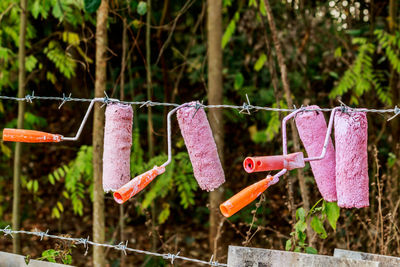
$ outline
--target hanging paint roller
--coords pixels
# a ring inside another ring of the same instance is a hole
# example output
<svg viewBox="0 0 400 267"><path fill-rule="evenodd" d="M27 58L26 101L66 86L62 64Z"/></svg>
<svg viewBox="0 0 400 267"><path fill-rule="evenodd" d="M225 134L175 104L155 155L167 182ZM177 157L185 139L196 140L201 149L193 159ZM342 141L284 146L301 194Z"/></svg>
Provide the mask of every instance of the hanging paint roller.
<svg viewBox="0 0 400 267"><path fill-rule="evenodd" d="M32 130L18 129L11 129L7 128L3 129L3 141L21 142L30 143L40 143L51 142L72 141L76 141L78 140L86 122L92 109L95 102L104 102L104 98L94 98L91 102L75 137L65 137L59 134L53 134L45 132ZM112 99L112 101L117 101L119 100Z"/></svg>
<svg viewBox="0 0 400 267"><path fill-rule="evenodd" d="M337 110L335 117L335 135L336 157L336 184L338 203L338 207L349 208L359 208L369 206L369 187L368 166L367 143L367 118L365 112L356 112L356 110L342 111Z"/></svg>
<svg viewBox="0 0 400 267"><path fill-rule="evenodd" d="M173 109L168 113L167 118L167 124L168 156L167 161L160 166L154 166L154 168L144 173L137 176L131 180L115 191L113 195L114 199L117 203L121 204L125 202L134 196L141 191L152 181L159 175L163 174L165 171L165 167L171 162L172 158L171 133L171 115L181 108L182 108L188 105L187 103Z"/></svg>
<svg viewBox="0 0 400 267"><path fill-rule="evenodd" d="M288 155L287 150L287 143L286 124L289 119L293 118L296 114L305 110L304 107L293 112L285 117L282 122L283 155L276 156L254 157L248 157L245 159L243 164L244 168L248 173L264 171L276 170L283 167L282 170L273 176L268 176L264 179L244 189L220 205L221 212L226 218L231 216L253 201L270 186L278 182L280 177L289 170L297 168L302 168L305 166L305 162L310 161L322 160L325 157L331 133L334 113L332 112L329 123L324 142L320 156L305 158L304 157L302 152L293 153Z"/></svg>
<svg viewBox="0 0 400 267"><path fill-rule="evenodd" d="M324 137L327 130L327 125L323 113L319 111L309 111L311 110L320 109L318 106L314 105L306 108L307 112L302 112L296 115L295 120L299 135L302 142L309 157L315 157L319 155L325 141ZM315 160L310 162L311 168L313 173L319 190L323 198L328 202L337 201L335 171L335 152L331 138L329 137L328 144L325 157L320 160Z"/></svg>
<svg viewBox="0 0 400 267"><path fill-rule="evenodd" d="M105 113L104 143L103 160L103 188L105 192L116 191L130 180L130 158L132 142L132 129L133 111L131 105L127 105L119 103L112 103L107 105Z"/></svg>
<svg viewBox="0 0 400 267"><path fill-rule="evenodd" d="M173 113L177 112L177 118L193 167L195 177L200 187L204 190L210 191L220 186L225 180L223 169L217 152L217 148L204 110L200 108L199 104L195 102L191 102L182 105L170 111L167 116L168 160L163 164L160 167L156 166L151 170L134 178L114 193L114 198L116 202L122 204L145 188L155 177L165 172L165 167L170 163L172 158L171 137L171 117Z"/></svg>
<svg viewBox="0 0 400 267"><path fill-rule="evenodd" d="M192 102L187 106L182 108L177 111L177 118L179 125L193 168L194 176L202 190L212 191L225 182L225 177L221 162L218 153L216 144L213 137L212 131L205 112L200 106L199 102Z"/></svg>

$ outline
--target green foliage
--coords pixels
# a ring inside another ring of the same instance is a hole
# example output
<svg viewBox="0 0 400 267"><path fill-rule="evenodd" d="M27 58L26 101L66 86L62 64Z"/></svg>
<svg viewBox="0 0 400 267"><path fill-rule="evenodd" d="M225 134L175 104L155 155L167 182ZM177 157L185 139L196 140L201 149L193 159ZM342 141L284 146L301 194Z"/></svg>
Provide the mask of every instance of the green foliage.
<svg viewBox="0 0 400 267"><path fill-rule="evenodd" d="M267 59L267 55L266 57L265 52L264 54L263 52L257 60L254 66L254 70L258 72L258 71L262 70L261 69L264 65Z"/></svg>
<svg viewBox="0 0 400 267"><path fill-rule="evenodd" d="M42 256L36 260L42 260L50 262L56 263L59 261L64 264L72 264L71 248L66 251L50 249L49 249L42 252Z"/></svg>
<svg viewBox="0 0 400 267"><path fill-rule="evenodd" d="M171 192L173 188L176 188L181 199L180 204L185 209L194 204L194 192L197 188L197 183L194 177L190 161L187 152L180 152L172 158L171 162L166 169L165 173L161 175L154 181L152 186L146 193L141 205L142 209L146 209L158 198L164 198ZM148 163L144 165L144 171L153 168L155 164L158 166L167 160L167 155L161 155L151 159ZM166 212L162 215L167 217L159 220L164 222L167 218L169 214L169 206L163 206L163 210L161 213Z"/></svg>
<svg viewBox="0 0 400 267"><path fill-rule="evenodd" d="M340 215L340 209L336 202L324 202L323 205L323 209L325 212L329 223L331 227L335 230L336 230L336 223Z"/></svg>
<svg viewBox="0 0 400 267"><path fill-rule="evenodd" d="M238 22L240 18L240 13L238 12L236 12L233 17L229 23L227 28L224 33L222 37L222 41L221 43L222 49L224 49L226 45L227 45L234 33L236 29L236 25Z"/></svg>
<svg viewBox="0 0 400 267"><path fill-rule="evenodd" d="M327 221L331 225L332 229L336 230L336 223L339 217L340 213L340 208L338 207L336 202L326 202L321 198L310 210L306 215L304 208L298 208L296 211L296 222L294 231L290 234L291 238L286 241L285 248L288 251L293 249L296 252L304 252L312 254L317 254L317 250L314 248L308 246L306 242L307 236L306 234L307 224L309 222L309 218L312 216L310 223L311 228L318 234L320 238L325 239L328 235L326 231L324 226L324 222ZM322 206L318 207L318 206L322 201Z"/></svg>
<svg viewBox="0 0 400 267"><path fill-rule="evenodd" d="M101 0L84 0L84 4L85 10L86 12L91 13L96 12L99 7L101 3Z"/></svg>
<svg viewBox="0 0 400 267"><path fill-rule="evenodd" d="M235 75L234 86L235 89L238 90L242 88L244 82L244 78L242 74L242 72L241 74L240 72Z"/></svg>
<svg viewBox="0 0 400 267"><path fill-rule="evenodd" d="M390 34L382 30L375 30L374 33L376 36L378 40L380 46L384 49L385 55L388 59L392 66L397 72L398 73L400 73L400 55L399 57L400 51L400 31L396 31L396 33L394 34Z"/></svg>
<svg viewBox="0 0 400 267"><path fill-rule="evenodd" d="M174 174L179 195L181 199L180 203L186 210L190 205L194 205L194 192L198 186L193 174L192 166L187 153L182 151L175 156L176 166Z"/></svg>
<svg viewBox="0 0 400 267"><path fill-rule="evenodd" d="M327 235L326 231L322 222L318 216L313 216L312 221L311 219L311 224L310 224L313 230L318 234L319 234L320 238L324 239L328 236Z"/></svg>
<svg viewBox="0 0 400 267"><path fill-rule="evenodd" d="M375 40L371 42L364 38L357 37L353 39L353 44L358 46L357 55L352 65L345 72L343 76L339 81L337 85L331 92L329 96L333 98L340 96L350 91L352 92L351 97L351 104L359 104L359 98L369 91L373 88L379 100L386 105L392 105L392 98L388 84L389 77L388 73L383 70L378 69L374 62L373 58L375 55L380 56L377 62L382 62L387 59L394 70L398 73L400 73L400 59L399 55L400 49L400 32L398 31L394 34L390 34L382 30L375 30L374 33ZM342 57L342 51L338 47L335 52L335 57Z"/></svg>
<svg viewBox="0 0 400 267"><path fill-rule="evenodd" d="M391 168L396 164L397 158L395 154L391 152L388 155L387 164L389 168Z"/></svg>
<svg viewBox="0 0 400 267"><path fill-rule="evenodd" d="M54 41L50 41L48 45L44 50L44 52L49 59L54 63L57 68L65 77L69 79L73 76L75 76L75 73L76 63L72 57L62 49L58 42Z"/></svg>
<svg viewBox="0 0 400 267"><path fill-rule="evenodd" d="M58 182L64 182L65 186L65 189L56 204L52 209L52 217L59 219L64 209L62 202L69 201L71 202L74 213L83 216L83 202L86 197L85 194L92 196L92 182L93 176L92 155L93 151L91 146L81 146L77 154L77 157L69 163L58 168L48 175L48 180L53 186Z"/></svg>
<svg viewBox="0 0 400 267"><path fill-rule="evenodd" d="M193 171L187 152L180 152L173 156L171 163L167 167L165 172L154 180L147 190L141 203L141 209L145 209L149 208L151 204L159 199L165 201L171 195L168 195L176 189L180 198L180 204L185 209L194 204L194 192L197 188L197 183L193 175ZM140 138L139 131L137 128L133 130L132 141L132 150L135 153L131 153L131 175L134 177L151 169L155 166L159 166L167 160L167 156L163 154L154 157L144 164L144 154L140 144ZM167 220L170 214L171 205L166 202L162 202L162 209L158 217L158 222L161 224Z"/></svg>
<svg viewBox="0 0 400 267"><path fill-rule="evenodd" d="M143 1L140 1L137 6L137 13L142 16L146 14L147 12L147 3Z"/></svg>
<svg viewBox="0 0 400 267"><path fill-rule="evenodd" d="M281 122L280 120L279 113L277 112L273 112L269 114L269 118L267 128L261 130L257 130L257 127L254 128L253 126L249 128L250 133L252 141L256 143L264 143L272 141L280 131ZM287 108L287 106L284 101L280 100L280 107L283 108ZM278 107L276 103L275 102L272 106L274 108Z"/></svg>
<svg viewBox="0 0 400 267"><path fill-rule="evenodd" d="M73 206L73 210L76 214L83 215L83 200L85 197L84 193L90 193L90 196L92 196L92 191L93 169L92 162L93 150L91 146L82 146L78 152L76 159L70 163L69 170L66 174L65 179L65 187L68 193Z"/></svg>

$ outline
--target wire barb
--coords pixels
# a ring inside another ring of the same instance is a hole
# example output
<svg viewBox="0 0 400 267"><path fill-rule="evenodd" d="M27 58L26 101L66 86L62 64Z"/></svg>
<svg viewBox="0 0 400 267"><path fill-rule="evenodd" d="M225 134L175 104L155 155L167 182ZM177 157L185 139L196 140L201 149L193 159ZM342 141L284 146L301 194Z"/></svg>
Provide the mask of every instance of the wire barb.
<svg viewBox="0 0 400 267"><path fill-rule="evenodd" d="M395 113L395 115L389 118L387 121L389 121L395 118L396 117L400 114L400 108L396 107L398 106L396 105L393 112Z"/></svg>
<svg viewBox="0 0 400 267"><path fill-rule="evenodd" d="M244 111L247 115L251 115L251 111L249 111L255 107L251 105L248 95L246 94L247 103L245 102L244 102L240 111L238 112L240 113L244 113Z"/></svg>
<svg viewBox="0 0 400 267"><path fill-rule="evenodd" d="M171 260L170 261L173 266L175 258L178 256L179 256L180 252L180 251L176 254L173 254L169 253L164 255L166 256L162 257L167 260Z"/></svg>
<svg viewBox="0 0 400 267"><path fill-rule="evenodd" d="M340 103L341 111L343 113L348 113L349 108L345 103L340 100L337 101Z"/></svg>
<svg viewBox="0 0 400 267"><path fill-rule="evenodd" d="M119 250L123 251L125 255L127 255L126 251L128 243L128 239L125 243L125 244L122 242L119 243L116 247L117 250Z"/></svg>
<svg viewBox="0 0 400 267"><path fill-rule="evenodd" d="M29 94L25 96L25 100L30 103L32 103L32 99L33 101L35 99L34 92L35 91L32 91L32 95L29 95Z"/></svg>
<svg viewBox="0 0 400 267"><path fill-rule="evenodd" d="M204 108L203 101L202 99L201 103L198 101L195 102L195 111L192 117L192 119L194 118L200 108Z"/></svg>
<svg viewBox="0 0 400 267"><path fill-rule="evenodd" d="M150 107L155 106L155 102L154 104L151 100L148 100L144 102L139 108L145 107L143 106Z"/></svg>
<svg viewBox="0 0 400 267"><path fill-rule="evenodd" d="M12 237L13 238L12 232L13 232L10 226L11 225L7 225L4 229L0 229L0 232L1 230L4 234L4 236L7 236L8 235Z"/></svg>
<svg viewBox="0 0 400 267"><path fill-rule="evenodd" d="M59 106L58 109L60 109L67 101L71 101L71 97L72 93L71 92L67 98L63 92L63 98L62 102Z"/></svg>
<svg viewBox="0 0 400 267"><path fill-rule="evenodd" d="M40 241L42 241L44 237L48 235L49 230L47 228L46 232L38 232L38 236L40 236Z"/></svg>

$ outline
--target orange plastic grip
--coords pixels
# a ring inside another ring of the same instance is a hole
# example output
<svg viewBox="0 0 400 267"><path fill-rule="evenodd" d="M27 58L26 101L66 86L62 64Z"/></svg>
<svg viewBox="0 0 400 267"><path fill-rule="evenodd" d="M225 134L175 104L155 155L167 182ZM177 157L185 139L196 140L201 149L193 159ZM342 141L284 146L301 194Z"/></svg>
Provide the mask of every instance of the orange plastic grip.
<svg viewBox="0 0 400 267"><path fill-rule="evenodd" d="M116 202L120 204L124 203L125 202L129 199L134 196L142 190L157 176L165 172L165 167L157 167L157 166L153 168L153 169L146 172L138 176L137 176L131 180L126 184L116 191L115 191L113 195Z"/></svg>
<svg viewBox="0 0 400 267"><path fill-rule="evenodd" d="M35 143L54 142L58 142L62 141L62 136L57 134L53 134L39 131L31 130L17 129L13 129L5 128L3 131L3 141L23 142L30 143Z"/></svg>
<svg viewBox="0 0 400 267"><path fill-rule="evenodd" d="M243 165L245 171L249 173L256 172L285 169L290 170L297 168L302 168L305 166L304 157L302 152L298 152L285 155L271 156L253 157L248 157L244 160Z"/></svg>
<svg viewBox="0 0 400 267"><path fill-rule="evenodd" d="M220 210L222 214L226 217L230 217L231 216L249 204L253 201L262 193L269 187L270 183L274 178L273 176L268 176L268 177L254 184L247 187L220 205Z"/></svg>

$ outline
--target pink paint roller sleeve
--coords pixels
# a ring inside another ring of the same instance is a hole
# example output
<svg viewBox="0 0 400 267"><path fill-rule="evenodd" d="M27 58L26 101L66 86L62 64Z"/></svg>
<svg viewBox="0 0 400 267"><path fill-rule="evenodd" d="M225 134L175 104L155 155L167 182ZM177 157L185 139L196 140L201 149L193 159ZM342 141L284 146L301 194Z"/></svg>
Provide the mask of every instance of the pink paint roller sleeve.
<svg viewBox="0 0 400 267"><path fill-rule="evenodd" d="M132 141L132 127L133 111L131 105L118 104L109 104L106 109L105 116L104 151L103 154L103 188L105 192L115 191L130 181L130 156Z"/></svg>
<svg viewBox="0 0 400 267"><path fill-rule="evenodd" d="M307 111L298 113L295 119L296 125L301 139L308 155L308 157L316 157L320 156L324 143L327 130L327 125L323 113L318 111L312 112ZM337 201L335 171L335 152L331 138L329 138L326 154L324 158L320 160L310 161L311 168L313 173L319 190L323 198L328 202ZM319 109L319 107L315 105L307 107L307 109Z"/></svg>
<svg viewBox="0 0 400 267"><path fill-rule="evenodd" d="M369 206L369 187L368 166L367 143L367 118L365 112L353 112L343 113L338 110L335 115L334 125L335 133L336 157L336 183L338 203L338 207L349 208L359 208Z"/></svg>
<svg viewBox="0 0 400 267"><path fill-rule="evenodd" d="M219 187L223 183L225 182L225 176L218 154L217 149L205 111L201 108L197 110L195 107L182 107L177 112L177 118L190 158L193 167L194 175L201 189L211 191ZM197 103L193 102L189 104L193 106Z"/></svg>

